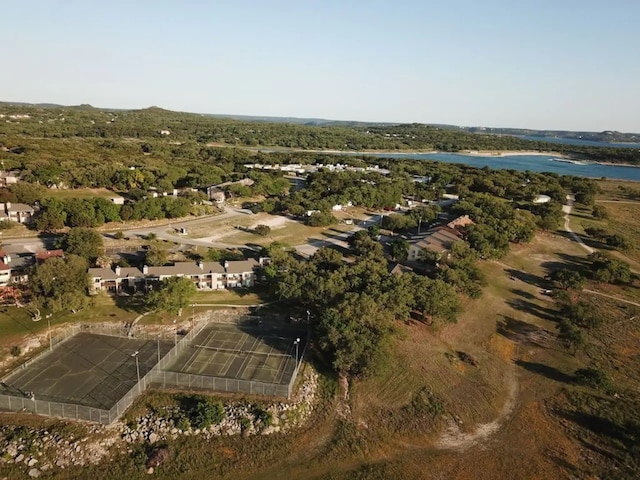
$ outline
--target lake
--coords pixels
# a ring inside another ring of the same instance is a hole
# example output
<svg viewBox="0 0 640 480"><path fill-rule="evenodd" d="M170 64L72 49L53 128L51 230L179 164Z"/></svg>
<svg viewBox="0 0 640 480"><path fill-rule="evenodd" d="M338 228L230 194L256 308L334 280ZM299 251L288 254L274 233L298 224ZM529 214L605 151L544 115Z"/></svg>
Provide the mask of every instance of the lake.
<svg viewBox="0 0 640 480"><path fill-rule="evenodd" d="M403 154L366 154L372 156L383 158L405 158L429 160L450 163L464 164L480 168L487 166L493 169L510 169L522 171L549 172L565 175L571 175L585 177L618 179L640 181L640 167L634 167L617 165L587 164L572 163L556 157L544 155L520 155L488 156L468 155L453 153L440 153L418 154L409 153Z"/></svg>
<svg viewBox="0 0 640 480"><path fill-rule="evenodd" d="M518 138L526 140L539 141L543 142L567 145L587 146L621 148L640 148L640 143L612 143L589 140L586 140L574 138L566 138L548 137L538 136L514 135Z"/></svg>

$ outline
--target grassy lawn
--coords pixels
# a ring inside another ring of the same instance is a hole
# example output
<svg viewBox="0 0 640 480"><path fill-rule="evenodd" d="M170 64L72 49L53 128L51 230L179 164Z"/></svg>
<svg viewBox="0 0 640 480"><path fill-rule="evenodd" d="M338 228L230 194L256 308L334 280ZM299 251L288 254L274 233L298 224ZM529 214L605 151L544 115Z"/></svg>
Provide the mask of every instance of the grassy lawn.
<svg viewBox="0 0 640 480"><path fill-rule="evenodd" d="M75 198L91 198L95 197L108 199L120 195L110 190L102 188L93 189L87 188L80 189L49 189L46 195L46 197L62 199Z"/></svg>

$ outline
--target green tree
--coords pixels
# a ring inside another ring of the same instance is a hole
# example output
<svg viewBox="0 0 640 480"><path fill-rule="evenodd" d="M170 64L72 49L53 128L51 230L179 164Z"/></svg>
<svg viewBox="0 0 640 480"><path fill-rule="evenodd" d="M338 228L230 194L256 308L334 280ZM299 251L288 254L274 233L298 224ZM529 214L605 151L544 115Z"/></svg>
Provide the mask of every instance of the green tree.
<svg viewBox="0 0 640 480"><path fill-rule="evenodd" d="M394 260L405 261L408 257L409 245L408 241L402 238L399 238L391 242L391 255Z"/></svg>
<svg viewBox="0 0 640 480"><path fill-rule="evenodd" d="M93 262L104 253L104 249L102 236L94 229L81 227L70 228L68 233L64 236L61 243L64 251L69 254L76 255L86 259L89 262Z"/></svg>
<svg viewBox="0 0 640 480"><path fill-rule="evenodd" d="M161 281L156 289L152 290L147 296L147 306L153 310L158 310L167 311L173 314L181 315L183 309L189 306L193 297L197 291L195 284L189 278L181 277L169 277Z"/></svg>
<svg viewBox="0 0 640 480"><path fill-rule="evenodd" d="M206 398L199 398L192 411L190 422L193 427L197 429L205 429L212 425L218 425L224 418L224 408L221 402L215 402Z"/></svg>
<svg viewBox="0 0 640 480"><path fill-rule="evenodd" d="M47 210L38 215L35 221L35 225L37 230L41 231L50 232L54 232L60 230L64 228L66 219L66 215L62 212L54 210Z"/></svg>
<svg viewBox="0 0 640 480"><path fill-rule="evenodd" d="M592 213L593 217L597 219L606 219L609 217L608 212L605 206L600 204L597 204L593 206Z"/></svg>
<svg viewBox="0 0 640 480"><path fill-rule="evenodd" d="M271 232L271 228L268 225L260 224L254 228L255 233L261 236L266 237Z"/></svg>
<svg viewBox="0 0 640 480"><path fill-rule="evenodd" d="M559 269L550 273L547 278L552 281L555 286L564 290L575 289L581 289L585 282L585 279L580 272L568 269Z"/></svg>
<svg viewBox="0 0 640 480"><path fill-rule="evenodd" d="M145 264L152 266L162 266L166 264L168 260L168 251L165 249L155 245L151 245L145 252Z"/></svg>
<svg viewBox="0 0 640 480"><path fill-rule="evenodd" d="M348 293L342 302L322 312L319 328L319 344L322 350L330 357L333 368L342 375L349 376L364 376L376 371L387 354L391 343L392 325L388 314L382 306L369 296L364 294Z"/></svg>
<svg viewBox="0 0 640 480"><path fill-rule="evenodd" d="M55 312L69 310L75 313L89 305L89 298L87 294L89 279L87 271L87 261L83 258L75 255L67 254L65 258L56 257L48 259L41 264L35 266L29 277L29 284L34 303L39 306Z"/></svg>

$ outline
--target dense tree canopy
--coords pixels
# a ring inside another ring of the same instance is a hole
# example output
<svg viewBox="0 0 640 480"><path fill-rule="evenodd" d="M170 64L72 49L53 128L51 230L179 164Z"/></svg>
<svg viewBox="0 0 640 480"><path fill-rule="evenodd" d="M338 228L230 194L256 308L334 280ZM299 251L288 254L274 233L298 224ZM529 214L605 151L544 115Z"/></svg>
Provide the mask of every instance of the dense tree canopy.
<svg viewBox="0 0 640 480"><path fill-rule="evenodd" d="M29 277L29 285L34 303L53 312L65 310L70 310L75 313L88 305L89 301L87 294L89 283L86 260L79 256L67 254L64 258L55 257L48 259L41 264L35 266Z"/></svg>
<svg viewBox="0 0 640 480"><path fill-rule="evenodd" d="M149 293L146 298L147 306L154 310L162 310L177 315L181 315L183 309L188 307L197 290L195 284L190 279L183 277L169 277L161 281L158 286Z"/></svg>

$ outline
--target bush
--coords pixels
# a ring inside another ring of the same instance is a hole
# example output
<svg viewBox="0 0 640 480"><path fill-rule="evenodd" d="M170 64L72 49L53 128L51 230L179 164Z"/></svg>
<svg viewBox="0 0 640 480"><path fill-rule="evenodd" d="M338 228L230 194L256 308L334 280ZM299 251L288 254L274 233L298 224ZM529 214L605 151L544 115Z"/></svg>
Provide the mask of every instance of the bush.
<svg viewBox="0 0 640 480"><path fill-rule="evenodd" d="M273 422L273 416L271 412L260 406L256 406L253 412L256 422L260 423L264 428L271 426Z"/></svg>
<svg viewBox="0 0 640 480"><path fill-rule="evenodd" d="M256 234L263 236L267 236L270 233L271 229L268 225L260 224L256 226L254 230Z"/></svg>
<svg viewBox="0 0 640 480"><path fill-rule="evenodd" d="M613 391L613 384L611 379L607 373L597 368L590 367L588 368L578 369L575 373L576 380L579 384L603 391L607 393Z"/></svg>
<svg viewBox="0 0 640 480"><path fill-rule="evenodd" d="M191 423L195 429L201 429L206 428L212 425L218 425L224 418L224 410L223 405L219 402L214 402L208 399L201 398L196 404L191 417Z"/></svg>
<svg viewBox="0 0 640 480"><path fill-rule="evenodd" d="M122 231L119 231L115 233L114 236L115 239L120 240L124 238L124 235Z"/></svg>
<svg viewBox="0 0 640 480"><path fill-rule="evenodd" d="M21 352L21 348L17 345L15 345L11 348L10 352L12 356L16 357L20 356Z"/></svg>
<svg viewBox="0 0 640 480"><path fill-rule="evenodd" d="M191 427L191 423L189 419L185 416L181 416L176 420L175 424L176 428L184 432L184 431L188 431Z"/></svg>

